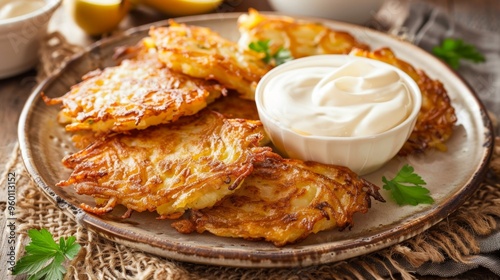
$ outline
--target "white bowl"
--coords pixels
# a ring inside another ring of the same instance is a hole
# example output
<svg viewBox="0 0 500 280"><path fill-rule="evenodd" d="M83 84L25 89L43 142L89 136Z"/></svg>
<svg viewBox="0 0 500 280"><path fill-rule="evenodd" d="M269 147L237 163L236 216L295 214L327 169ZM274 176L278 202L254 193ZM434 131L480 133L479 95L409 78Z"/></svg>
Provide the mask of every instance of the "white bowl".
<svg viewBox="0 0 500 280"><path fill-rule="evenodd" d="M255 99L260 118L268 135L279 152L288 157L319 162L327 164L346 166L357 173L363 175L375 171L395 156L409 137L414 127L422 102L422 97L418 86L411 77L399 69L389 64L368 58L346 55L317 55L294 60L281 65L268 72L261 80L257 86ZM308 67L336 66L337 67L354 60L362 60L376 67L388 68L397 72L410 94L413 106L407 118L396 126L378 134L367 136L321 136L299 133L283 124L286 120L280 120L269 110L270 106L283 106L283 104L265 104L265 88L274 77L288 71Z"/></svg>
<svg viewBox="0 0 500 280"><path fill-rule="evenodd" d="M0 19L0 78L7 78L24 72L34 67L39 60L38 52L40 44L46 32L48 23L55 10L60 4L62 0L43 0L44 4L43 6L29 13L5 19Z"/></svg>
<svg viewBox="0 0 500 280"><path fill-rule="evenodd" d="M329 19L357 24L362 24L368 22L377 12L383 4L385 0L269 0L269 3L274 10L285 14L301 16L319 17Z"/></svg>

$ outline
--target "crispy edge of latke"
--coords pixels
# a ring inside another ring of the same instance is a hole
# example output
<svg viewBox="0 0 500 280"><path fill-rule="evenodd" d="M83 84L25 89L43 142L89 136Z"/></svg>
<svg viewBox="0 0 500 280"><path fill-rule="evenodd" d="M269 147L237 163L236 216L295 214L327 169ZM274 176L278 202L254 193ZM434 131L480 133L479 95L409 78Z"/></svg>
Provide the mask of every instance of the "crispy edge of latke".
<svg viewBox="0 0 500 280"><path fill-rule="evenodd" d="M286 159L273 152L268 152L265 160L257 163L251 176L264 176L268 173L268 169L273 169L277 172L284 171L292 172L298 169L302 169L302 172L312 173L320 177L338 187L342 187L344 191L344 195L350 195L353 201L357 201L360 194L365 198L360 202L354 205L343 205L340 198L332 194L335 198L344 212L336 214L345 216L345 221L339 220L337 216L331 217L325 212L329 219L335 219L335 226L320 231L336 229L341 231L348 227L350 230L354 223L353 219L354 213L366 213L371 208L372 198L381 202L385 202L385 200L379 192L380 188L374 184L359 176L347 167L334 165L323 164L316 162L293 159ZM294 240L282 239L278 241L269 239L267 235L259 236L245 236L232 234L226 235L222 235L212 231L204 226L210 218L210 213L222 205L225 201L238 198L238 191L233 194L226 197L211 208L206 209L192 210L188 218L179 220L172 223L171 226L179 232L185 234L196 232L201 233L207 231L217 236L240 238L251 241L265 241L273 243L277 247L281 247L286 245L298 243L315 232L311 229L304 231L301 236L296 237ZM229 223L223 228L234 228L234 223ZM229 210L235 210L230 206L225 213L237 213ZM353 184L360 187L355 187L355 193L353 193ZM241 188L250 187L245 185L246 180ZM335 170L334 174L325 171ZM230 220L233 222L240 223L235 220ZM314 225L320 221L312 222ZM311 208L310 204L305 208ZM223 220L228 221L226 216ZM322 210L318 208L318 211L322 212Z"/></svg>

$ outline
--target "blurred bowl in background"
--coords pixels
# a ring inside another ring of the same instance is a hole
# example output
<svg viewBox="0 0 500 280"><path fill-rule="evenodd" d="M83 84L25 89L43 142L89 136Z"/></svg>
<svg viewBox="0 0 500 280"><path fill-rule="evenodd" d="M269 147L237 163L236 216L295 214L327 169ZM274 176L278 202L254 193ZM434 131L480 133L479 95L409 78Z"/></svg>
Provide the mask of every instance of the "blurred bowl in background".
<svg viewBox="0 0 500 280"><path fill-rule="evenodd" d="M385 0L268 0L272 8L277 11L284 14L302 16L317 17L357 24L363 24L367 22L376 14L383 4Z"/></svg>
<svg viewBox="0 0 500 280"><path fill-rule="evenodd" d="M223 0L162 0L139 0L138 3L143 4L150 7L155 9L169 16L174 17L186 16L199 14L206 13L210 12L216 9L223 1Z"/></svg>
<svg viewBox="0 0 500 280"><path fill-rule="evenodd" d="M49 20L58 6L61 4L61 0L20 0L12 1L0 0L0 78L7 78L24 72L34 67L39 59L39 54L38 50L41 42L46 33Z"/></svg>

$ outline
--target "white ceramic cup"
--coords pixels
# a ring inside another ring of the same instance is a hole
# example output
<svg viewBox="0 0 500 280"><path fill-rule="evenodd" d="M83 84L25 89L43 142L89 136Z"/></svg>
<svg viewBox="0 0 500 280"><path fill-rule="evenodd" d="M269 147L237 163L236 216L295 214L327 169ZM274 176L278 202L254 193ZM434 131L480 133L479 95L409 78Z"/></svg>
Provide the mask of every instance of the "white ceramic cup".
<svg viewBox="0 0 500 280"><path fill-rule="evenodd" d="M277 149L286 156L303 160L346 166L360 175L371 173L381 167L397 154L412 132L420 110L422 101L421 91L415 81L403 71L389 64L373 59L348 55L317 55L294 60L281 65L268 72L260 81L257 87L255 98L259 116L268 135ZM266 106L281 106L277 104L265 104L264 94L271 92L265 90L267 84L276 76L288 71L302 68L328 66L334 65L338 67L353 60L363 60L377 67L389 68L397 72L408 89L413 103L413 107L408 117L402 122L389 130L375 135L365 136L321 136L298 133L290 128L283 125L283 121L278 120L269 113Z"/></svg>
<svg viewBox="0 0 500 280"><path fill-rule="evenodd" d="M49 20L58 6L59 6L62 0L43 0L44 4L42 7L26 14L6 19L0 19L0 79L11 77L26 71L34 67L39 59L39 47L42 40L46 33Z"/></svg>

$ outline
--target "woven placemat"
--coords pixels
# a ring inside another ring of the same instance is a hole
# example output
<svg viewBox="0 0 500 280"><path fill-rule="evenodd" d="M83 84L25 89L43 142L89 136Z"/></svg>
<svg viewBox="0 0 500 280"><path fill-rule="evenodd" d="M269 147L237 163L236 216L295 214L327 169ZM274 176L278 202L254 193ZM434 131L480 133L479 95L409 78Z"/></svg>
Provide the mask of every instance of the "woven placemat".
<svg viewBox="0 0 500 280"><path fill-rule="evenodd" d="M417 267L430 262L439 263L448 259L467 264L469 256L479 253L480 249L477 238L489 234L497 228L497 221L500 217L500 186L498 176L500 176L500 138L497 138L493 157L489 167L489 172L480 187L466 203L446 219L424 232L409 240L374 253L336 263L300 268L272 269L255 269L224 267L185 263L148 254L108 240L78 225L69 214L61 210L43 194L31 180L24 167L18 149L14 150L7 164L5 172L0 178L1 184L6 186L7 172L16 172L18 212L15 218L20 221L17 231L17 256L22 256L24 246L28 241L27 230L34 228L46 228L56 237L75 235L82 248L77 257L69 264L65 279L365 279L369 277L377 278L399 274L406 280L414 277L408 266ZM52 34L49 39L57 42L54 48L61 50L62 46L66 54L41 60L53 66L46 65L39 68L39 78L42 79L55 69L55 64L59 64L78 48L68 48L60 35ZM46 46L51 54L50 46Z"/></svg>

